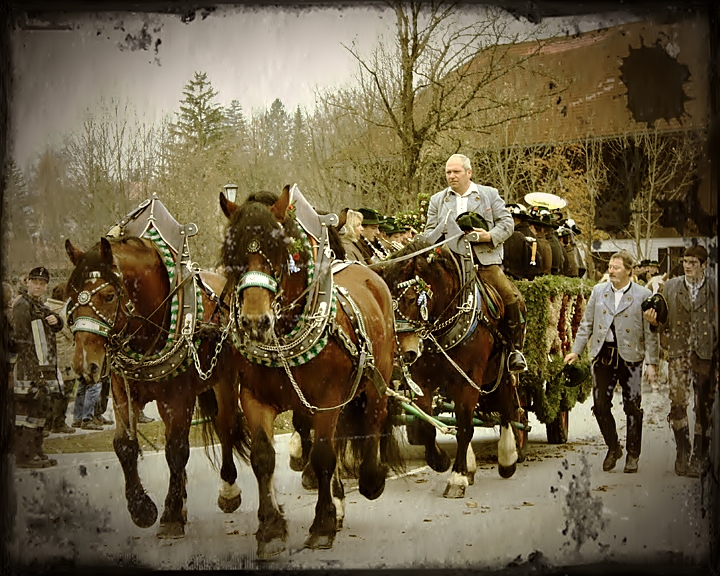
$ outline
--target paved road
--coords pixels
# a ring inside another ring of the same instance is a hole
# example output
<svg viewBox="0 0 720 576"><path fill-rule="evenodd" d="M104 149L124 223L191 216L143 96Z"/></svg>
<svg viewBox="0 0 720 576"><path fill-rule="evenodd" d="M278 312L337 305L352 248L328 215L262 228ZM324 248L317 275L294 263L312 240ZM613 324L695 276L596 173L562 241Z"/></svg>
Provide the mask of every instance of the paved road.
<svg viewBox="0 0 720 576"><path fill-rule="evenodd" d="M702 509L708 505L699 480L680 478L673 474L674 444L665 418L669 405L661 393L645 394L645 431L638 475L622 474L622 461L614 472L602 473L601 464L605 451L590 411L590 401L576 407L570 414L570 442L560 447L545 444L545 427L532 419L528 457L510 480L500 479L495 466L497 429L477 430L473 443L480 469L464 500L446 500L441 496L448 474L438 474L425 467L420 447L406 446L408 473L389 480L384 494L372 503L360 496L353 481L346 481L347 508L344 526L331 550L313 551L302 547L314 514L315 494L302 489L300 475L289 470L287 455L288 435L277 436L278 462L275 486L289 522L288 550L270 562L272 568L452 567L501 568L513 563L564 565L612 560L622 562L702 561L709 552L709 523ZM185 539L158 540L154 528L140 529L132 524L125 506L122 472L113 453L59 455L58 467L40 472L16 470L17 517L13 553L20 564L71 559L80 564L142 565L160 569L257 567L261 563L254 560L257 519L257 488L250 467L242 466L239 482L244 496L241 508L233 514L222 514L215 504L220 481L201 449L192 449L188 470L188 525ZM139 471L151 496L160 508L166 491L168 475L163 453L145 453ZM619 396L614 408L624 438L624 417ZM441 443L454 451L454 439L442 436Z"/></svg>

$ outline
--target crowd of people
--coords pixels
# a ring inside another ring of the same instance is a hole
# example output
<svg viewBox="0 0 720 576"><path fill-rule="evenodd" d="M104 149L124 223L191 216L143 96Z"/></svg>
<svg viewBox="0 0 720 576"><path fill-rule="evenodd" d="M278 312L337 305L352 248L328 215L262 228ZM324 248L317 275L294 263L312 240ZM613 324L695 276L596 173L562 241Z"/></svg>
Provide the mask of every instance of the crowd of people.
<svg viewBox="0 0 720 576"><path fill-rule="evenodd" d="M52 433L66 435L75 433L77 429L99 431L114 425L114 420L105 417L109 402L110 380L108 375L97 382L87 382L76 374L73 368L74 339L66 317L65 283L59 283L54 286L50 298L45 298L50 279L49 270L41 265L29 271L16 293L8 282L3 282L4 327L9 355L5 363L13 393L12 409L14 421L13 451L17 468L46 468L56 465L57 461L47 455L43 449L44 439ZM141 414L141 423L154 420ZM69 414L70 404L74 399L73 413ZM69 415L73 419L68 426Z"/></svg>
<svg viewBox="0 0 720 576"><path fill-rule="evenodd" d="M681 274L670 280L658 274L659 262L646 260L636 264L633 255L623 250L611 256L607 274L594 286L571 351L564 360L567 365L575 362L587 347L592 362L593 412L608 448L602 470L611 471L624 453L611 410L615 386L620 386L627 421L625 473L638 472L642 441L642 381L654 382L662 355L668 358L670 412L668 418L676 439L675 473L697 478L709 453L711 412L718 382L717 365L716 286L707 273L707 249L695 244L684 251ZM42 468L56 464L42 451L43 438L51 432L71 435L77 428L93 431L115 423L103 416L108 406L109 378L87 383L73 371L73 336L65 317L66 304L64 284L54 286L51 299L43 300L51 276L43 266L31 269L16 297L8 283L4 283L5 325L11 336L7 366L13 377L15 425L14 453L18 467ZM554 210L535 205L506 204L496 188L473 183L470 159L455 153L446 161L445 172L448 187L430 197L424 233L429 233L450 217L458 221L471 215L466 232L473 232L472 250L477 277L495 288L506 306L501 328L509 345L508 370L516 374L528 369L522 352L524 329L517 287L507 279L530 280L543 275L585 276L587 269L575 238L582 233L574 221ZM370 265L381 261L408 244L418 231L372 208L344 209L344 225L340 232L347 259ZM692 443L687 414L691 391L694 398L695 423ZM67 424L68 407L75 392L71 426ZM140 423L152 421L141 412Z"/></svg>

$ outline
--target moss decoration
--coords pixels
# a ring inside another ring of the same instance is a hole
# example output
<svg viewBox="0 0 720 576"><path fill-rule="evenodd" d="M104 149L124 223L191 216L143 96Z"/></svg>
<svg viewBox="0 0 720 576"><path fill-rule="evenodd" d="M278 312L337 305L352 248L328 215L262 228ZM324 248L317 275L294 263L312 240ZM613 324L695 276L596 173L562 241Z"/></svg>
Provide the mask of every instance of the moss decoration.
<svg viewBox="0 0 720 576"><path fill-rule="evenodd" d="M583 402L592 391L592 377L588 378L577 387L564 387L559 377L563 368L563 357L571 349L590 294L594 284L584 279L546 275L531 281L518 281L514 282L524 298L527 310L527 318L524 351L528 365L528 372L520 375L520 386L527 394L533 410L540 421L544 423L552 422L561 410L570 410L578 401ZM577 361L580 366L589 368L589 359L586 351Z"/></svg>

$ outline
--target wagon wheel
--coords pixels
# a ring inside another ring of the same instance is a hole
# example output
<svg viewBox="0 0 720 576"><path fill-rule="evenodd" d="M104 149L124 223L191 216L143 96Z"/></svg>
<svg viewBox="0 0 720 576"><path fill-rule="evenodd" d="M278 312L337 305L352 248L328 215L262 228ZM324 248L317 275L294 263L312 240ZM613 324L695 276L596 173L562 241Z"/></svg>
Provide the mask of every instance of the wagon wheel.
<svg viewBox="0 0 720 576"><path fill-rule="evenodd" d="M566 443L568 439L569 417L569 410L561 410L553 421L546 424L547 436L548 443L553 444L562 444Z"/></svg>

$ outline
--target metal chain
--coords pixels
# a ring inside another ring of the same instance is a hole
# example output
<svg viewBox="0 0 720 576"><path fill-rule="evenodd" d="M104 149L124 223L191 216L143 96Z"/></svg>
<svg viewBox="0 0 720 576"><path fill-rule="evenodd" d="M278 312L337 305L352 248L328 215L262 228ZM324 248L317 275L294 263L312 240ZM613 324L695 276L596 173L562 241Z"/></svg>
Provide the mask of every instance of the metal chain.
<svg viewBox="0 0 720 576"><path fill-rule="evenodd" d="M192 356L195 367L198 374L202 380L208 380L211 376L217 363L217 360L222 350L222 347L231 329L231 321L229 320L221 334L221 337L215 348L215 352L211 360L209 368L207 372L205 372L201 369L200 362L194 342L191 335L186 335L184 336L187 342L188 348Z"/></svg>

